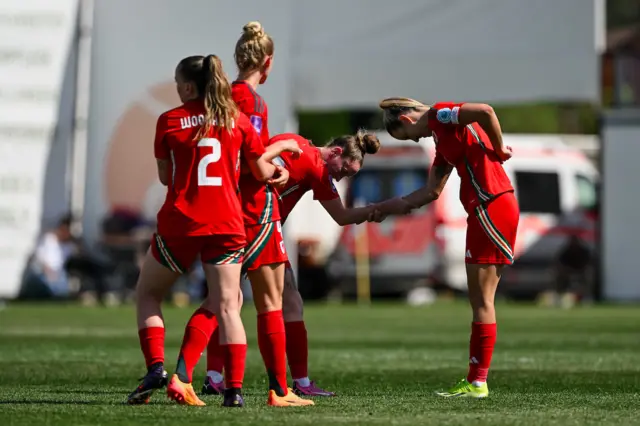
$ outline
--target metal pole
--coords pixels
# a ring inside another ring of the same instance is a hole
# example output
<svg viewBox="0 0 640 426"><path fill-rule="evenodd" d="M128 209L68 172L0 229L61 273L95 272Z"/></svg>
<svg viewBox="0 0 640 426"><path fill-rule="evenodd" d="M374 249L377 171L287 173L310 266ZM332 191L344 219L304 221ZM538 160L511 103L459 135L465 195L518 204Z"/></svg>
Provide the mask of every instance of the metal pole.
<svg viewBox="0 0 640 426"><path fill-rule="evenodd" d="M92 35L94 11L94 0L80 0L79 7L78 32L78 56L76 74L76 88L74 134L72 148L70 209L74 216L73 232L79 237L82 233L82 224L85 202L85 189L88 135L87 129L90 95L91 59Z"/></svg>

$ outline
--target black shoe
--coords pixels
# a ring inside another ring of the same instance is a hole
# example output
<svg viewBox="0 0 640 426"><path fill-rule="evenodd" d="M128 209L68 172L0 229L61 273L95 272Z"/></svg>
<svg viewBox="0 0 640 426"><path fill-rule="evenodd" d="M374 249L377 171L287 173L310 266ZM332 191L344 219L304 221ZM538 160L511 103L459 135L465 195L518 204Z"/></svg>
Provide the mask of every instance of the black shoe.
<svg viewBox="0 0 640 426"><path fill-rule="evenodd" d="M141 380L142 380L139 386L128 396L127 403L133 405L142 404L146 404L149 402L150 398L155 390L161 389L167 385L168 379L168 374L164 369L162 364L158 364L150 367L147 373Z"/></svg>
<svg viewBox="0 0 640 426"><path fill-rule="evenodd" d="M240 388L232 388L228 389L225 389L224 394L224 401L222 405L224 407L244 407L244 401L241 390Z"/></svg>

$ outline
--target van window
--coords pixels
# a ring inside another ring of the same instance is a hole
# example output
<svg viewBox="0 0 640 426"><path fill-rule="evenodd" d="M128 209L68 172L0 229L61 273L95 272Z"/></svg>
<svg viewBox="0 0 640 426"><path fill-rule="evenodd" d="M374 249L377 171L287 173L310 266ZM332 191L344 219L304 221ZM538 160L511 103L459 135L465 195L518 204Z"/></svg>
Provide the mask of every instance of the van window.
<svg viewBox="0 0 640 426"><path fill-rule="evenodd" d="M406 195L418 189L426 184L428 173L427 168L415 168L411 169L392 169L364 170L360 172L353 178L352 177L349 201L351 205L356 199L360 203L373 203L383 201L390 198Z"/></svg>
<svg viewBox="0 0 640 426"><path fill-rule="evenodd" d="M592 209L596 206L598 197L597 190L595 182L591 179L583 175L575 175L577 189L578 201L578 206L582 208L587 210Z"/></svg>
<svg viewBox="0 0 640 426"><path fill-rule="evenodd" d="M516 171L515 174L519 206L522 213L536 213L557 214L561 214L560 191L560 180L557 172L544 172Z"/></svg>

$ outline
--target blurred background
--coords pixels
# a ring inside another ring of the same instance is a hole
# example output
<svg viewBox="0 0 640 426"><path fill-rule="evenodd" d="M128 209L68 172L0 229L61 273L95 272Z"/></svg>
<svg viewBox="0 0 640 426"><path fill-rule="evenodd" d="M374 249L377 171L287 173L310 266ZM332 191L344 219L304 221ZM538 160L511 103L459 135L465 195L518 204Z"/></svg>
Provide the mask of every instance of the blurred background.
<svg viewBox="0 0 640 426"><path fill-rule="evenodd" d="M636 269L640 228L637 224L640 141L640 3L636 0L489 0L478 1L406 0L399 2L376 0L245 0L241 9L232 0L2 0L0 12L0 299L75 300L86 305L130 304L141 258L147 248L166 189L157 181L152 146L157 115L179 104L173 80L175 65L186 55L215 53L221 57L231 80L236 75L232 52L245 22L258 19L277 44L272 75L260 91L268 103L272 135L293 130L321 145L333 137L360 129L382 129L377 102L387 96L409 96L427 103L446 100L484 102L493 104L515 157L504 165L514 184L521 209L516 265L506 271L500 290L503 298L533 300L541 304L568 307L582 302L640 300ZM361 301L394 298L418 305L465 294L464 250L466 215L458 200L459 178L453 176L440 200L410 216L340 229L309 195L300 202L284 228L289 255L296 270L302 294L307 299ZM424 184L435 151L430 138L418 144L397 142L381 131L382 151L366 159L364 169L353 180L340 182L339 190L348 205L374 202L413 191ZM180 307L200 300L204 289L200 267L196 265L175 287L171 301Z"/></svg>

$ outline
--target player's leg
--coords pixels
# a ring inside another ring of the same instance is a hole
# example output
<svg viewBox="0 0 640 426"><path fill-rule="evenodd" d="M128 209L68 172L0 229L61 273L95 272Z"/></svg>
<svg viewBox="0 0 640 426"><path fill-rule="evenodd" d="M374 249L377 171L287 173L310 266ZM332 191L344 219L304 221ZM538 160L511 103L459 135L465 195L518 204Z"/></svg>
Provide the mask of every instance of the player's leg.
<svg viewBox="0 0 640 426"><path fill-rule="evenodd" d="M248 242L243 270L246 270L252 286L254 304L257 311L258 343L268 376L269 382L269 396L267 401L268 405L277 406L294 406L313 405L313 401L303 400L288 389L287 381L285 327L282 310L282 298L284 282L285 263L287 257L279 221L246 228Z"/></svg>
<svg viewBox="0 0 640 426"><path fill-rule="evenodd" d="M307 332L303 316L303 300L299 291L291 265L287 261L285 271L285 281L283 295L283 314L285 323L286 341L286 350L289 366L294 383L293 389L296 394L310 396L335 396L335 394L318 387L316 383L309 378L308 371L308 343Z"/></svg>
<svg viewBox="0 0 640 426"><path fill-rule="evenodd" d="M219 341L222 351L224 361L223 366L225 374L225 385L223 406L232 407L241 407L245 404L242 395L242 386L244 377L247 347L245 330L240 315L242 299L239 295L242 263L244 254L245 238L235 238L217 246L224 248L220 256L220 249L212 248L203 252L203 262L209 288L209 299L213 302L216 315L218 319Z"/></svg>
<svg viewBox="0 0 640 426"><path fill-rule="evenodd" d="M138 387L128 396L128 403L133 404L147 403L154 390L161 388L167 383L167 374L164 368L164 341L165 331L161 308L162 300L176 280L183 271L181 260L172 253L181 249L179 242L173 241L168 242L157 234L152 237L151 247L145 255L136 286L136 310L140 345L145 358L147 373Z"/></svg>
<svg viewBox="0 0 640 426"><path fill-rule="evenodd" d="M469 217L467 234L466 265L468 288L468 295L473 314L469 351L469 364L468 375L449 391L439 394L443 396L458 396L480 398L488 396L487 379L497 335L496 315L494 306L495 296L504 266L513 263L513 248L515 244L519 214L517 203L512 193L506 193L484 206L476 208L476 215Z"/></svg>

